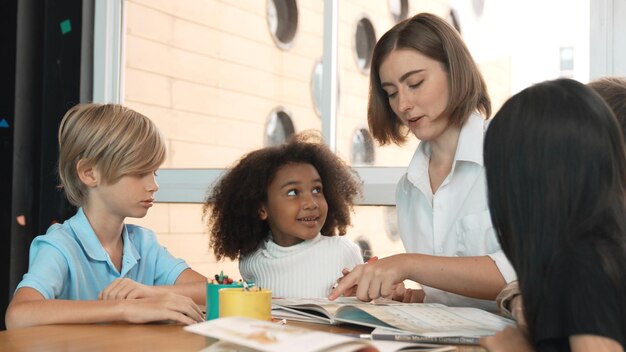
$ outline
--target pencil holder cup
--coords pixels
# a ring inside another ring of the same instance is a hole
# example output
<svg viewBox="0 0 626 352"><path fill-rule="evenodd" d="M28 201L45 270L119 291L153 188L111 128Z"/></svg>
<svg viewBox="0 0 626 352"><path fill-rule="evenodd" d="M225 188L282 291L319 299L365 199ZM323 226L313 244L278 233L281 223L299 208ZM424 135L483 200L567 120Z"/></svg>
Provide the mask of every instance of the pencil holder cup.
<svg viewBox="0 0 626 352"><path fill-rule="evenodd" d="M231 284L223 284L207 283L206 288L206 320L210 320L215 319L219 317L219 290L227 288L237 288L242 291L243 287L242 284L235 283Z"/></svg>
<svg viewBox="0 0 626 352"><path fill-rule="evenodd" d="M267 321L271 320L271 310L272 294L271 290L261 289L263 290L251 290L247 291L243 289L233 288L227 288L219 291L219 317L235 316L246 317Z"/></svg>

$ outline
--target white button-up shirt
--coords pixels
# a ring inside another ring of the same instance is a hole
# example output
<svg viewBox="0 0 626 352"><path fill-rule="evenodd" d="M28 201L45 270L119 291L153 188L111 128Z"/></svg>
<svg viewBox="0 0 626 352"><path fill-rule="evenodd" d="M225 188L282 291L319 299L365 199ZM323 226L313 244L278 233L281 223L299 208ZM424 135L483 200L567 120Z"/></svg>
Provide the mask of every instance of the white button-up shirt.
<svg viewBox="0 0 626 352"><path fill-rule="evenodd" d="M497 266L507 283L516 279L514 270L502 251L495 234L492 224L488 207L486 181L483 162L483 141L488 122L476 113L471 115L461 130L451 172L445 179L435 194L432 192L429 175L430 146L428 142L420 143L410 163L406 174L400 179L396 192L396 201L398 217L398 227L405 249L409 253L417 253L442 256L490 256ZM494 311L497 310L495 302L470 298L446 292L423 285L426 295L425 302L435 302L453 306L472 306Z"/></svg>

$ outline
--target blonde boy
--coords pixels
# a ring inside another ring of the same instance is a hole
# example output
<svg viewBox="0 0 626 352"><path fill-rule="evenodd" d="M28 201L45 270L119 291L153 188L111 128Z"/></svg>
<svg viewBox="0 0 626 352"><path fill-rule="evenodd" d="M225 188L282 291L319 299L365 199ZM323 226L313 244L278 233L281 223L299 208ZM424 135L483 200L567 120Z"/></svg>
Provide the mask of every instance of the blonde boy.
<svg viewBox="0 0 626 352"><path fill-rule="evenodd" d="M65 115L59 127L59 178L68 200L79 208L76 214L62 224L53 224L45 234L34 239L30 247L29 270L23 277L7 310L5 320L8 329L19 327L48 324L124 321L138 323L162 320L172 320L187 324L203 320L201 311L195 303L204 303L205 277L194 271L181 259L174 258L164 247L159 245L153 232L145 228L123 223L126 217L143 218L152 205L158 186L155 179L155 172L164 161L166 152L163 138L155 126L147 117L120 105L80 104L70 109Z"/></svg>

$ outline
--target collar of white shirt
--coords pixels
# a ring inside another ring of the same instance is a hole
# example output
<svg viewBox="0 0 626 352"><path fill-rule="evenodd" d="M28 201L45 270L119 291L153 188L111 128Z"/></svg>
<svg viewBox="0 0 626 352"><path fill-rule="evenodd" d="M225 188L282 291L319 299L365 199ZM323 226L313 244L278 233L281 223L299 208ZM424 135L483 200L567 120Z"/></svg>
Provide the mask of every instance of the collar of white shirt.
<svg viewBox="0 0 626 352"><path fill-rule="evenodd" d="M476 112L471 115L463 126L460 133L451 173L453 173L457 162L462 161L471 162L483 166L483 145L484 135L488 122ZM430 156L430 146L428 142L420 142L416 151L407 169L407 177L418 189L422 180L428 180L428 177L420 176L428 172L428 167Z"/></svg>

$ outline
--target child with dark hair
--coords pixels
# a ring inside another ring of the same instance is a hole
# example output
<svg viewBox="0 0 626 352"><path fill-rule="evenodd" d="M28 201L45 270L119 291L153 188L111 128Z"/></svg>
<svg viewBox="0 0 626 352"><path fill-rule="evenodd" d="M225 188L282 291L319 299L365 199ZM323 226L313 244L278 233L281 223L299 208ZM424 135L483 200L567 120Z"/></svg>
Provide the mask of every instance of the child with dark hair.
<svg viewBox="0 0 626 352"><path fill-rule="evenodd" d="M499 241L518 275L526 328L508 328L492 337L484 338L480 343L490 351L623 351L626 346L626 273L626 157L623 137L614 114L600 96L584 84L568 79L559 79L534 85L517 94L507 101L493 119L485 138L484 151L490 212Z"/></svg>
<svg viewBox="0 0 626 352"><path fill-rule="evenodd" d="M310 135L298 135L288 143L278 146L260 149L246 155L217 182L203 207L209 229L211 246L218 259L225 257L240 260L239 265L242 278L264 288L271 289L274 296L287 297L325 297L329 294L336 279L342 275L342 269L350 269L363 262L359 247L344 236L350 223L350 213L356 196L360 194L360 181L357 175L338 157L322 143L310 141Z"/></svg>
<svg viewBox="0 0 626 352"><path fill-rule="evenodd" d="M599 94L608 105L616 116L617 120L621 127L622 134L626 139L626 77L621 77L606 76L595 79L586 85ZM517 322L519 326L525 326L525 322L523 314L523 305L518 283L517 281L513 281L505 286L498 296L496 300L502 314L514 318Z"/></svg>

